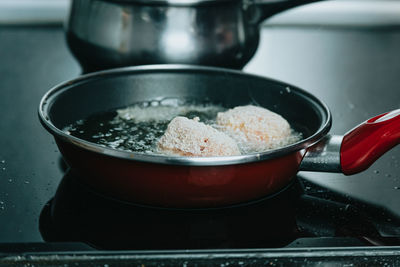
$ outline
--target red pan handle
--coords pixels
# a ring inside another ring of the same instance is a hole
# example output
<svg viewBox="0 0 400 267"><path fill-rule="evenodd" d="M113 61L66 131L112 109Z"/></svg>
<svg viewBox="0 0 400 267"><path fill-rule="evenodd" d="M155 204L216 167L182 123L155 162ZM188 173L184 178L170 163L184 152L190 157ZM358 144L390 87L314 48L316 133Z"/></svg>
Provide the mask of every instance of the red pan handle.
<svg viewBox="0 0 400 267"><path fill-rule="evenodd" d="M349 175L360 172L366 169L382 155L400 142L400 109L399 109L376 116L364 122L344 135L342 142L340 152L341 169L344 174Z"/></svg>

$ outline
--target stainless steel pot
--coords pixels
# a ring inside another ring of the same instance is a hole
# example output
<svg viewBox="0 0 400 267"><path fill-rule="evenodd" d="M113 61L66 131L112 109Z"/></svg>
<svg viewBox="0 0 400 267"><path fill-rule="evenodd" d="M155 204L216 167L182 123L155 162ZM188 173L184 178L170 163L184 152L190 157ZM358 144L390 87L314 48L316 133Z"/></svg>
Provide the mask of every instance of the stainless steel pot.
<svg viewBox="0 0 400 267"><path fill-rule="evenodd" d="M256 51L259 40L259 24L265 19L279 12L301 4L318 1L319 0L118 0L73 0L67 25L67 41L72 52L81 64L85 72L122 66L167 63L175 63L220 66L240 69L249 61Z"/></svg>

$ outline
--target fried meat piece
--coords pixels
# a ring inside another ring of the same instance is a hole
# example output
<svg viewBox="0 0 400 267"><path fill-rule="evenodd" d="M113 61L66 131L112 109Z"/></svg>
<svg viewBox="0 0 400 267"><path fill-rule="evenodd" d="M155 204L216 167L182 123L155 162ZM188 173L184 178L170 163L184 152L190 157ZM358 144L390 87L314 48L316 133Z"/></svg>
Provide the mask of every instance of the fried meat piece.
<svg viewBox="0 0 400 267"><path fill-rule="evenodd" d="M200 122L198 118L190 119L179 116L173 119L169 124L165 133L158 141L158 147L159 151L165 154L170 154L174 155L202 157L203 156L223 156L240 155L239 149L235 141L225 133L219 131L212 127Z"/></svg>
<svg viewBox="0 0 400 267"><path fill-rule="evenodd" d="M230 135L233 139L247 147L247 150L260 151L276 148L287 144L291 135L291 128L288 122L281 116L267 109L261 107L250 105L245 106L239 106L224 112L219 112L217 115L217 125L222 128L220 129Z"/></svg>

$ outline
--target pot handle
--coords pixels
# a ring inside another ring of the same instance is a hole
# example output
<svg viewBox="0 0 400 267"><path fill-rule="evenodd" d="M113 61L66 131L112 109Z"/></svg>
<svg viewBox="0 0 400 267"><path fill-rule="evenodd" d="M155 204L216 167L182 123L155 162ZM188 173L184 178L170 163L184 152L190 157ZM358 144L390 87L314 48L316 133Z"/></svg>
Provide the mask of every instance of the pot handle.
<svg viewBox="0 0 400 267"><path fill-rule="evenodd" d="M256 7L257 12L251 16L255 16L251 20L256 22L255 23L259 24L260 23L266 19L276 14L294 7L314 2L318 2L322 0L253 0L252 2Z"/></svg>
<svg viewBox="0 0 400 267"><path fill-rule="evenodd" d="M347 133L346 134L343 139L340 152L342 173L349 175L360 172L366 169L383 154L395 146L400 143L400 109L398 109L393 111L376 116L366 121Z"/></svg>
<svg viewBox="0 0 400 267"><path fill-rule="evenodd" d="M332 136L328 135L317 143L309 147L300 166L300 170L309 171L341 172L347 175L358 173L368 168L375 161L386 152L395 146L400 143L400 109L382 114L372 118L362 123L347 133L343 136Z"/></svg>

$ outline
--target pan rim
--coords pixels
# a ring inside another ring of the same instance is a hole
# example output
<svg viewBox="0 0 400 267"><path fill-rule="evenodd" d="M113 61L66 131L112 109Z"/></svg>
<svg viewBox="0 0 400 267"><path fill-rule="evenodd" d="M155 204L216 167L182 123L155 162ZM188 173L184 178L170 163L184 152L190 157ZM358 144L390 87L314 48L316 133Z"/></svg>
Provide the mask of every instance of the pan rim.
<svg viewBox="0 0 400 267"><path fill-rule="evenodd" d="M332 115L327 105L312 94L296 86L278 80L263 76L248 73L241 71L217 67L176 64L158 64L156 65L149 65L125 67L100 71L82 75L74 79L63 82L51 88L41 99L39 104L38 113L40 121L44 128L52 134L56 140L59 139L85 150L108 156L122 159L142 162L172 165L205 166L214 166L231 165L249 163L272 159L292 153L304 150L304 155L306 148L316 143L329 133L332 123ZM279 85L287 86L311 100L315 103L318 108L322 111L321 116L325 117L318 130L306 138L287 146L262 152L243 155L233 156L195 157L190 157L155 154L149 154L125 151L102 146L73 136L66 133L54 125L50 120L48 110L52 99L54 99L72 86L76 85L82 82L89 82L91 80L114 75L118 75L130 73L138 73L153 72L156 71L193 71L205 73L209 72L231 74L264 79Z"/></svg>

